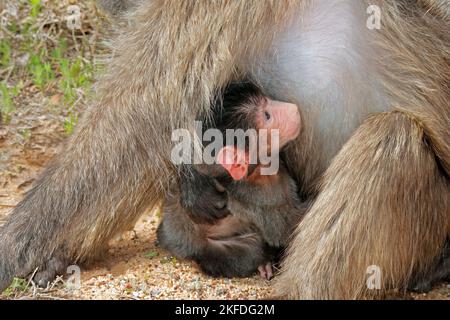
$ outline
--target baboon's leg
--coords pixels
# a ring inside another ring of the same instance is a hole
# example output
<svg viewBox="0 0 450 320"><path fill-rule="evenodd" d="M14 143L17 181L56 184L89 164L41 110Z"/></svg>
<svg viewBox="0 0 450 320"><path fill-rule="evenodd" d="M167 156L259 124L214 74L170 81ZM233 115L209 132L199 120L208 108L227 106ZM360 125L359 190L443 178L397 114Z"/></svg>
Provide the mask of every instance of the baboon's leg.
<svg viewBox="0 0 450 320"><path fill-rule="evenodd" d="M155 206L162 195L163 185L155 185L148 177L148 168L138 166L137 162L143 161L145 157L143 150L138 151L129 140L129 155L118 138L110 142L117 144L114 152L111 144L110 154L101 147L93 154L89 154L76 143L63 154L51 165L10 215L8 221L0 230L0 292L8 283L13 275L25 276L38 268L34 280L40 285L44 286L58 274L64 275L69 264L81 262L101 252L112 236L131 227L148 205ZM97 145L99 139L93 138L90 142L84 141L83 147L92 147L91 143ZM102 161L109 157L116 165L110 166ZM79 155L75 156L77 146ZM92 165L95 160L98 166ZM121 166L119 157L123 159ZM140 171L142 176L138 177Z"/></svg>
<svg viewBox="0 0 450 320"><path fill-rule="evenodd" d="M450 185L429 145L426 133L419 122L408 115L396 111L373 116L365 122L343 148L325 174L318 198L297 229L276 285L279 295L289 298L327 298L334 299L367 297L381 295L391 288L405 288L413 275L417 272L430 270L444 246L449 229ZM369 290L366 283L370 276L367 272L371 266L379 267L381 272L381 290Z"/></svg>
<svg viewBox="0 0 450 320"><path fill-rule="evenodd" d="M235 77L238 63L261 54L271 44L274 37L302 2L298 1L267 1L255 3L248 1L175 1L152 0L140 7L131 18L134 22L126 27L113 44L114 54L105 74L96 85L96 100L87 111L67 146L8 217L8 221L0 230L0 291L6 287L15 275L31 272L37 267L43 272L53 258L62 261L78 262L89 258L102 249L111 237L125 228L130 227L147 207L154 207L164 198L166 187L173 178L174 170L171 160L172 134L175 129L194 129L197 114L207 113L214 91Z"/></svg>
<svg viewBox="0 0 450 320"><path fill-rule="evenodd" d="M413 291L420 292L427 292L431 290L433 286L437 284L441 281L448 280L450 279L450 242L448 239L446 245L443 251L438 262L436 264L431 270L431 271L426 273L418 274L415 278L410 284L408 288Z"/></svg>
<svg viewBox="0 0 450 320"><path fill-rule="evenodd" d="M214 240L209 239L203 251L193 259L199 264L202 271L211 276L216 277L248 277L255 273L259 267L271 261L271 257L265 249L264 242L258 233L249 233L224 239Z"/></svg>

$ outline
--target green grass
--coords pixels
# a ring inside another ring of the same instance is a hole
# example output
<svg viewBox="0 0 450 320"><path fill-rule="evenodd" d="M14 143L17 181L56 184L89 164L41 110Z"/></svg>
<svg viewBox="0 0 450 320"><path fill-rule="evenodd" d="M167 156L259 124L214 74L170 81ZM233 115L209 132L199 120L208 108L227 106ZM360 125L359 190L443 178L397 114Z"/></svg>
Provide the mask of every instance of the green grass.
<svg viewBox="0 0 450 320"><path fill-rule="evenodd" d="M152 252L145 253L144 256L144 257L149 258L151 259L159 256L159 253L154 251L150 251Z"/></svg>
<svg viewBox="0 0 450 320"><path fill-rule="evenodd" d="M63 125L66 133L70 135L71 134L72 134L78 121L78 115L75 113L71 112L69 115L64 121Z"/></svg>
<svg viewBox="0 0 450 320"><path fill-rule="evenodd" d="M2 114L4 123L9 123L11 119L11 114L16 110L13 98L19 95L23 83L19 83L19 84L10 88L8 86L6 82L2 81L0 84L0 111Z"/></svg>
<svg viewBox="0 0 450 320"><path fill-rule="evenodd" d="M12 50L10 41L7 39L3 40L1 40L0 45L0 66L3 68L5 68L9 66L11 58L11 54Z"/></svg>
<svg viewBox="0 0 450 320"><path fill-rule="evenodd" d="M28 140L31 136L31 132L30 129L23 129L19 131L20 135L22 136L24 140Z"/></svg>
<svg viewBox="0 0 450 320"><path fill-rule="evenodd" d="M3 296L8 297L13 297L18 294L25 292L27 289L27 282L25 279L15 278L14 278L11 284L2 294Z"/></svg>
<svg viewBox="0 0 450 320"><path fill-rule="evenodd" d="M42 51L38 54L32 54L29 61L28 69L30 76L33 81L34 85L38 87L42 91L46 91L46 85L52 81L56 81L56 76L49 61L46 61L45 53Z"/></svg>
<svg viewBox="0 0 450 320"><path fill-rule="evenodd" d="M0 35L0 69L8 71L0 74L0 110L6 122L10 121L16 110L20 108L15 101L22 93L22 89L34 87L45 97L49 98L59 94L62 98L57 109L66 116L62 124L67 134L71 134L78 120L79 111L77 107L84 93L88 93L93 82L94 64L90 54L95 46L85 37L79 34L77 38L72 30L68 29L63 19L67 14L65 8L58 7L57 3L48 2L44 3L40 0L19 0L15 2L18 8L18 17L8 17L6 28L8 32ZM42 29L42 21L47 17L45 9L51 9L62 17L61 22ZM91 14L88 9L83 13ZM23 63L17 63L22 59Z"/></svg>

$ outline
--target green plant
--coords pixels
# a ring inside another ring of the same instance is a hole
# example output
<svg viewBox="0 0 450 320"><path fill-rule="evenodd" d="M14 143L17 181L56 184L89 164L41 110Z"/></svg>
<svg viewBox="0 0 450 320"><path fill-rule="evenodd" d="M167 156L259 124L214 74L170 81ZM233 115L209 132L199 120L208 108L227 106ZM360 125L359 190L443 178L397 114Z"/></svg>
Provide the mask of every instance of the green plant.
<svg viewBox="0 0 450 320"><path fill-rule="evenodd" d="M23 292L27 290L27 282L25 279L15 278L14 278L11 284L2 294L7 297L10 297Z"/></svg>
<svg viewBox="0 0 450 320"><path fill-rule="evenodd" d="M78 121L78 117L76 114L72 113L70 113L68 117L64 120L64 128L67 134L69 135L73 133L75 126L76 125Z"/></svg>
<svg viewBox="0 0 450 320"><path fill-rule="evenodd" d="M18 90L19 93L30 94L45 97L61 97L61 100L49 99L52 106L58 105L59 109L52 108L52 111L60 112L67 115L62 124L68 134L72 133L77 122L80 109L84 104L84 92L89 92L95 70L92 59L96 45L86 37L74 35L72 31L67 29L65 24L43 22L47 19L43 13L44 6L62 18L67 15L67 11L55 2L38 0L16 0L17 8L17 15L7 17L6 31L0 40L0 81L5 80L0 86L0 111L8 121L14 108L14 101L27 101L29 97L25 95L25 99L16 100L16 83L23 82L27 90ZM85 10L86 14L91 15L89 11ZM35 87L30 89L29 84ZM6 75L7 79L1 78ZM84 3L79 4L83 7Z"/></svg>
<svg viewBox="0 0 450 320"><path fill-rule="evenodd" d="M33 18L37 18L42 9L42 7L41 0L29 0L29 2L31 6L31 17Z"/></svg>
<svg viewBox="0 0 450 320"><path fill-rule="evenodd" d="M22 129L24 130L20 130L19 132L23 138L23 139L27 140L31 137L31 133L30 129Z"/></svg>
<svg viewBox="0 0 450 320"><path fill-rule="evenodd" d="M160 255L159 254L159 253L155 251L151 251L151 252L146 253L145 252L144 257L148 258L152 259L150 258L154 258Z"/></svg>
<svg viewBox="0 0 450 320"><path fill-rule="evenodd" d="M11 113L15 111L15 106L13 101L13 97L17 96L20 90L20 86L16 86L10 89L9 90L8 86L5 81L1 82L0 83L0 93L1 97L0 104L0 113L5 116L3 117L5 123L9 123L11 119Z"/></svg>
<svg viewBox="0 0 450 320"><path fill-rule="evenodd" d="M5 68L9 66L11 57L11 52L12 50L10 41L7 39L5 39L0 42L0 66L3 68Z"/></svg>
<svg viewBox="0 0 450 320"><path fill-rule="evenodd" d="M28 68L31 75L34 83L40 90L44 90L46 85L51 81L55 79L55 75L52 69L50 62L45 61L45 53L42 49L39 54L33 54L29 61Z"/></svg>

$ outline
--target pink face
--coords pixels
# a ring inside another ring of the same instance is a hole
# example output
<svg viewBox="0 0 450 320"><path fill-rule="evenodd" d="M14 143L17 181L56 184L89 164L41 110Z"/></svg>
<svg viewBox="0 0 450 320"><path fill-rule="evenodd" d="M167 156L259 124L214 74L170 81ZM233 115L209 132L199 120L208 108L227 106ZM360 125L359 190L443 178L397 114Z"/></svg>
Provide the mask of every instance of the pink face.
<svg viewBox="0 0 450 320"><path fill-rule="evenodd" d="M266 148L262 152L271 153L277 153L289 142L297 138L301 130L301 117L297 105L289 103L277 101L266 98L264 98L258 106L258 110L256 116L256 129L268 129L268 140L266 146L259 145L259 148ZM218 162L225 168L234 180L241 180L247 176L249 165L249 158L248 154L245 150L241 150L234 146L225 146L219 153L217 158ZM272 144L270 140L272 130L278 130L279 134L279 142ZM274 147L278 150L273 150Z"/></svg>
<svg viewBox="0 0 450 320"><path fill-rule="evenodd" d="M289 142L295 139L299 135L301 128L301 120L299 111L297 105L290 103L277 101L266 98L262 101L261 107L256 116L256 123L259 129L267 129L270 139L272 130L279 130L279 141L278 150L269 150L272 152L277 152ZM269 148L271 144L269 140L268 146Z"/></svg>

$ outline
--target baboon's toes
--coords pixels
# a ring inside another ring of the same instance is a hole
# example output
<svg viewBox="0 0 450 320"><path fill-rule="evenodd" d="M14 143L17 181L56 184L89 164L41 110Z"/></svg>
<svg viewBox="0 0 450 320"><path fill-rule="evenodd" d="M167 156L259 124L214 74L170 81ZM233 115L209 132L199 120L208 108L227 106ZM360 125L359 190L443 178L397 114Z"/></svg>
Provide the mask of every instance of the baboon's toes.
<svg viewBox="0 0 450 320"><path fill-rule="evenodd" d="M61 257L56 256L51 258L42 268L39 268L38 272L34 275L33 280L39 287L45 287L53 281L58 275L62 275L66 274L66 269L68 265L67 260Z"/></svg>
<svg viewBox="0 0 450 320"><path fill-rule="evenodd" d="M259 271L261 277L266 280L271 280L273 276L273 274L272 263L268 262L270 263L267 263L258 267L258 271Z"/></svg>
<svg viewBox="0 0 450 320"><path fill-rule="evenodd" d="M432 290L433 286L432 282L430 281L426 281L419 281L408 287L408 290L413 292L420 293L427 293Z"/></svg>

